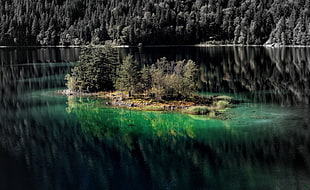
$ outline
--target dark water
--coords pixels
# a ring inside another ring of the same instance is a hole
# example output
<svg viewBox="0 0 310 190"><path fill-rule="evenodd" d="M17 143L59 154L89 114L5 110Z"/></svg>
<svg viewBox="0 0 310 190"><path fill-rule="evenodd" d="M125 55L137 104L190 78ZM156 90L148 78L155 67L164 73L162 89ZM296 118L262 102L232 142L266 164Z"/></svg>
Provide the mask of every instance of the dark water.
<svg viewBox="0 0 310 190"><path fill-rule="evenodd" d="M310 189L310 123L309 118L310 48L294 48L268 49L257 47L215 47L205 48L181 47L144 48L120 49L120 56L131 53L143 64L149 64L164 56L171 60L192 59L198 63L200 68L199 84L203 93L213 93L228 94L245 102L228 111L225 120L216 120L203 116L194 116L175 113L141 112L104 107L100 101L95 99L56 96L53 92L64 87L64 76L76 62L80 49L68 48L15 49L0 49L0 189L248 189L288 189Z"/></svg>

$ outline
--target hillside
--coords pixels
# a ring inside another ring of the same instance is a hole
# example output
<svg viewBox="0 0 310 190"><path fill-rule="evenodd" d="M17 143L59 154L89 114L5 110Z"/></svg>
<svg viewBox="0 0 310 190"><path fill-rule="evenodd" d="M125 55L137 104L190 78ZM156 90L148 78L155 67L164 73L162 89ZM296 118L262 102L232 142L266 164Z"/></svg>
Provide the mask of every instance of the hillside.
<svg viewBox="0 0 310 190"><path fill-rule="evenodd" d="M101 44L106 40L112 40L117 43L135 45L139 43L146 44L194 44L203 42L218 41L222 43L247 44L255 44L276 43L284 45L310 45L310 2L305 0L181 0L53 0L40 0L36 1L26 0L0 0L0 45L64 45Z"/></svg>

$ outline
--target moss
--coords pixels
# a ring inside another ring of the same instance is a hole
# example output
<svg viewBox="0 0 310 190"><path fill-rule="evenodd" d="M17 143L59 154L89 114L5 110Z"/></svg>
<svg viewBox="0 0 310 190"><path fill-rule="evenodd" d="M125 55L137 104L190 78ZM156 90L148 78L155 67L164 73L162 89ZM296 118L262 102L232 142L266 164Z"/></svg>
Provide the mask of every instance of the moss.
<svg viewBox="0 0 310 190"><path fill-rule="evenodd" d="M195 114L200 115L208 114L210 112L209 107L205 106L195 106L191 107L185 111L191 114Z"/></svg>
<svg viewBox="0 0 310 190"><path fill-rule="evenodd" d="M220 100L220 101L215 102L217 108L219 109L223 109L228 107L229 103L229 102L224 100Z"/></svg>

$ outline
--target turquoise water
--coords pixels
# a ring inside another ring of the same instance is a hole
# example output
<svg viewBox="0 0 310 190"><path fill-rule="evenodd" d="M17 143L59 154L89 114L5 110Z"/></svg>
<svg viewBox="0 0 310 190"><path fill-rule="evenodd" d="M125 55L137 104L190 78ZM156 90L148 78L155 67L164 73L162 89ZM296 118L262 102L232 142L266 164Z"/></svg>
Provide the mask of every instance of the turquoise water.
<svg viewBox="0 0 310 190"><path fill-rule="evenodd" d="M310 189L310 134L308 80L309 73L308 49L287 50L279 56L287 55L286 59L281 59L274 50L233 48L197 49L188 47L166 51L161 48L147 49L122 49L121 54L131 52L142 61L152 61L166 53L172 58L184 56L201 60L200 65L202 73L198 82L208 94L213 93L230 95L241 101L227 112L222 120L173 112L157 112L133 111L108 107L100 100L92 98L66 97L53 93L65 87L63 77L76 62L75 49L54 49L50 50L34 49L1 50L0 89L0 189L252 189ZM8 58L17 53L25 56L42 54L42 58L32 57L33 63L20 57L13 61ZM49 52L56 57L46 55Z"/></svg>

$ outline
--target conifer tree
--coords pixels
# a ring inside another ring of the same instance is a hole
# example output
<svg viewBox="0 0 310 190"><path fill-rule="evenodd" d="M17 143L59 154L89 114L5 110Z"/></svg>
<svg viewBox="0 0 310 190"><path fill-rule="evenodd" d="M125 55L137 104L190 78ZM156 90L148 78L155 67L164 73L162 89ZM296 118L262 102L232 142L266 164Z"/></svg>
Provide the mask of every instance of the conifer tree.
<svg viewBox="0 0 310 190"><path fill-rule="evenodd" d="M137 64L134 60L132 55L129 55L124 58L123 62L120 66L116 73L117 78L116 81L115 86L116 90L117 90L128 93L129 97L130 96L138 90L138 84L137 86L138 80L138 75Z"/></svg>
<svg viewBox="0 0 310 190"><path fill-rule="evenodd" d="M74 91L83 92L97 92L103 90L112 90L115 78L115 71L114 67L116 67L118 63L117 53L116 49L108 45L103 48L86 48L82 49L79 59L79 63L73 68L71 74L67 75L66 78L67 82L67 86L70 90Z"/></svg>

